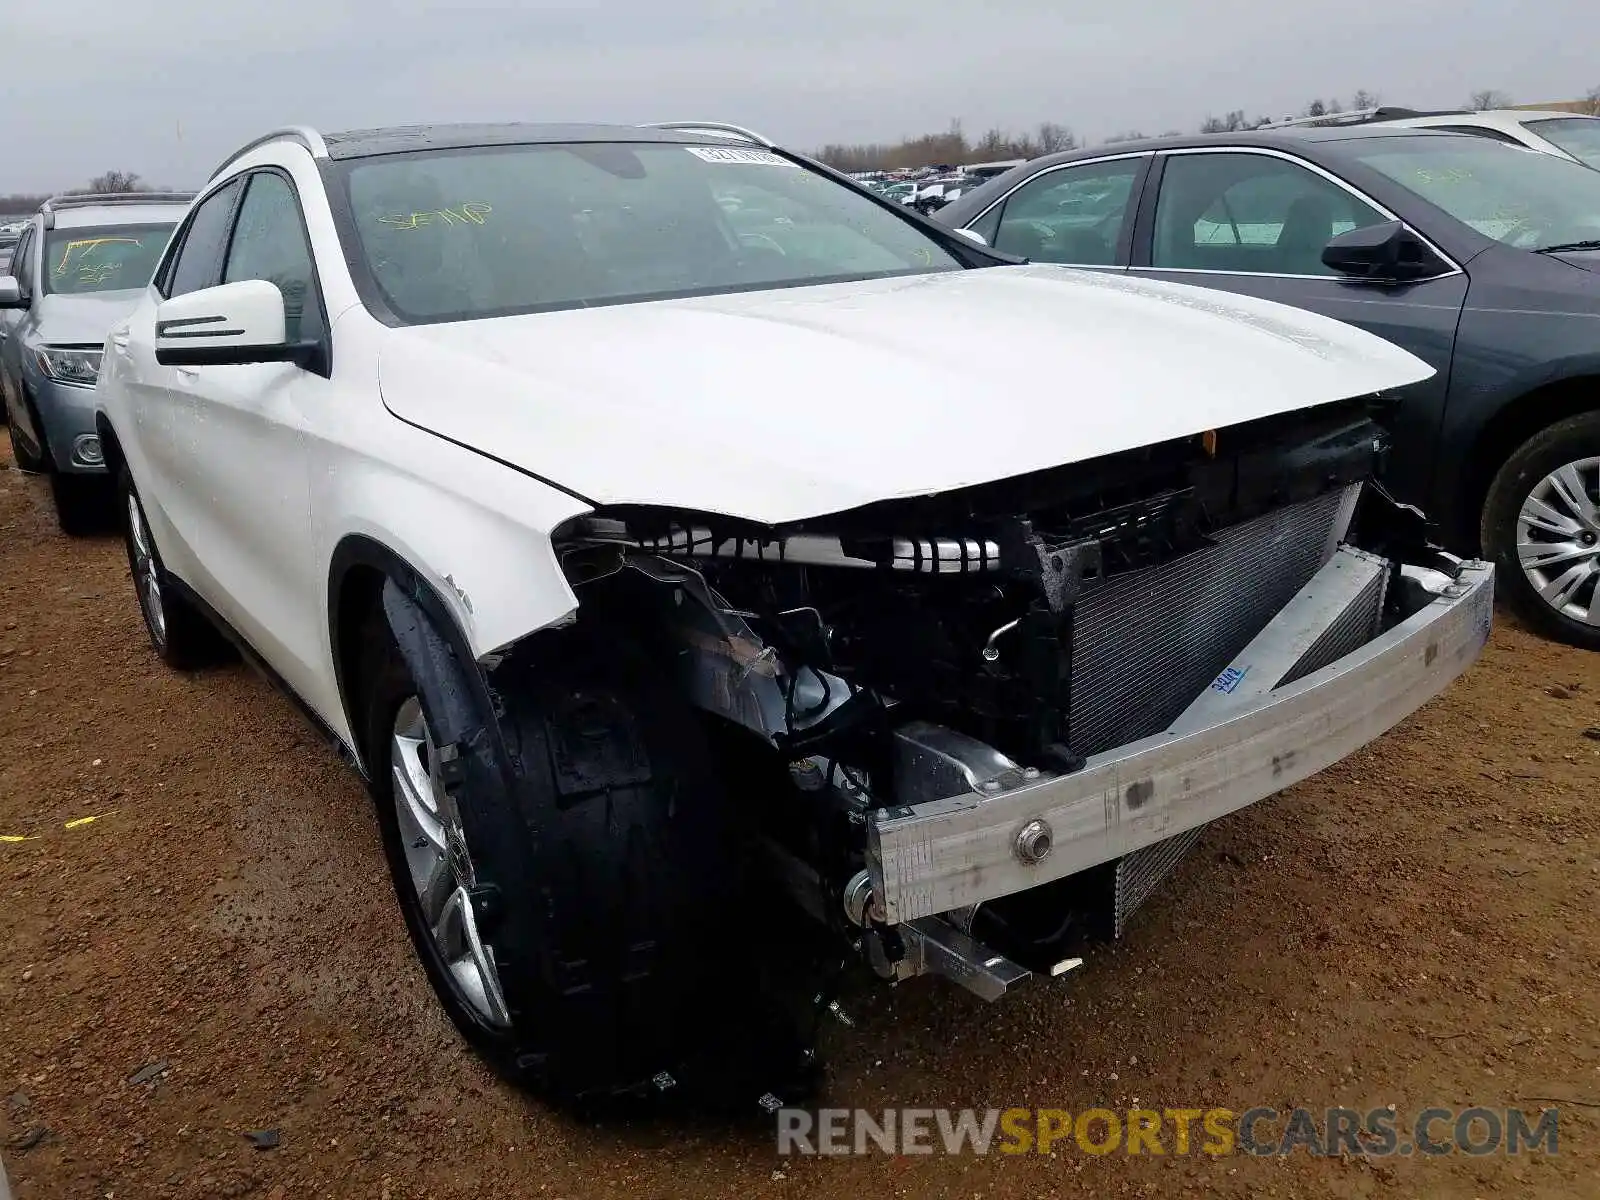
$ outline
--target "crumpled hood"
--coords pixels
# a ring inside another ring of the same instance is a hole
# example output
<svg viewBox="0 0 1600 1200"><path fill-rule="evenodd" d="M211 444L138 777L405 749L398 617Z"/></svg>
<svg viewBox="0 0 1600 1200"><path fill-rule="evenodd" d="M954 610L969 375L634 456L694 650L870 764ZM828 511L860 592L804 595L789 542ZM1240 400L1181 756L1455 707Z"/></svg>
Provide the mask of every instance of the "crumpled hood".
<svg viewBox="0 0 1600 1200"><path fill-rule="evenodd" d="M53 344L74 344L100 346L104 342L112 327L132 313L144 289L120 289L112 291L78 294L49 293L40 298L38 327L41 340Z"/></svg>
<svg viewBox="0 0 1600 1200"><path fill-rule="evenodd" d="M1049 266L1022 266L634 304L389 330L379 357L383 400L399 418L532 472L597 504L656 504L780 523L854 508L875 501L955 489L1415 382L1434 373L1423 361L1374 336L1324 317L1260 300L1176 284Z"/></svg>

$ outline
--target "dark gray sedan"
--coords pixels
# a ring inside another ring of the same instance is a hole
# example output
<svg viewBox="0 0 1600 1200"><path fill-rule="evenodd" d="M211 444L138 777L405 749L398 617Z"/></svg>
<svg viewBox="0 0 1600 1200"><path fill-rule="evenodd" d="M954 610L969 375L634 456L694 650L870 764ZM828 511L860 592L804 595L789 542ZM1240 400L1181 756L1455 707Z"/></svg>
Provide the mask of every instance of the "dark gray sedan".
<svg viewBox="0 0 1600 1200"><path fill-rule="evenodd" d="M1570 643L1600 650L1600 172L1545 154L1461 134L1353 126L1172 138L1117 144L1035 159L941 209L935 219L974 232L999 249L1032 259L1214 287L1311 309L1371 330L1424 358L1438 373L1406 393L1394 421L1395 448L1387 483L1438 520L1443 543L1460 554L1483 554L1497 562L1502 593L1531 623Z"/></svg>

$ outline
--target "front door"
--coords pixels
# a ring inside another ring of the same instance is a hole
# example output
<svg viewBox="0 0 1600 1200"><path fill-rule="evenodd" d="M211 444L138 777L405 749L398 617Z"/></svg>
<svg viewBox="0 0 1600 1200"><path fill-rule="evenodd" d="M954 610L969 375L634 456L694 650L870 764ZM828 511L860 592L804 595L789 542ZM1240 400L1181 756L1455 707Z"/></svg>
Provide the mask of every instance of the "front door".
<svg viewBox="0 0 1600 1200"><path fill-rule="evenodd" d="M1134 243L1134 273L1247 294L1313 311L1359 326L1408 350L1435 368L1435 376L1404 390L1393 424L1395 452L1385 481L1404 500L1423 505L1435 470L1434 449L1446 399L1456 331L1468 287L1467 275L1453 268L1434 278L1391 288L1349 281L1321 263L1322 250L1337 233L1394 219L1391 214L1332 176L1282 153L1243 149L1174 151L1160 157L1154 204L1144 206Z"/></svg>
<svg viewBox="0 0 1600 1200"><path fill-rule="evenodd" d="M8 420L23 436L19 439L30 450L40 445L40 437L23 400L21 350L22 330L29 316L28 308L0 309L0 403ZM30 223L15 248L9 271L17 280L25 298L30 298L35 293L31 268L36 227Z"/></svg>

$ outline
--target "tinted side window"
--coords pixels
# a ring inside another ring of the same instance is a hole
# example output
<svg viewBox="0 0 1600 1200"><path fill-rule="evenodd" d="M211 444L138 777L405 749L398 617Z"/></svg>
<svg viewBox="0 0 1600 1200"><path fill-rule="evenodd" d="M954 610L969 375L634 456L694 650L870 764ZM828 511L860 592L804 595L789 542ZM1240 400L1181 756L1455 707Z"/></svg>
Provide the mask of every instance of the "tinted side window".
<svg viewBox="0 0 1600 1200"><path fill-rule="evenodd" d="M1341 187L1303 166L1262 154L1174 154L1165 165L1157 207L1152 267L1313 276L1335 275L1321 260L1322 251L1335 234L1385 221L1382 214Z"/></svg>
<svg viewBox="0 0 1600 1200"><path fill-rule="evenodd" d="M1069 167L1043 173L1014 191L1007 199L992 242L1000 250L1042 262L1089 265L1115 265L1119 237L1126 218L1134 184L1144 166L1144 159L1134 158Z"/></svg>
<svg viewBox="0 0 1600 1200"><path fill-rule="evenodd" d="M214 285L217 281L230 218L241 183L235 180L203 201L190 217L174 262L167 275L165 295L169 298Z"/></svg>
<svg viewBox="0 0 1600 1200"><path fill-rule="evenodd" d="M285 299L287 339L291 342L320 336L322 324L311 255L296 195L287 180L274 172L258 172L250 177L248 189L241 204L223 277L224 284L245 280L264 280L277 284Z"/></svg>

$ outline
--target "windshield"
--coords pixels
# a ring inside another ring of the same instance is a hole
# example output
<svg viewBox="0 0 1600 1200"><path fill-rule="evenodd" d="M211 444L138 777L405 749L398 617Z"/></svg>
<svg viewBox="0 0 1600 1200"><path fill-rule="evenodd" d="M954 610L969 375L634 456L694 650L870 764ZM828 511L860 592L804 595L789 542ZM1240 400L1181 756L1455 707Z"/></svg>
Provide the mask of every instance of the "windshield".
<svg viewBox="0 0 1600 1200"><path fill-rule="evenodd" d="M1600 169L1600 118L1576 116L1571 118L1553 118L1525 122L1527 128L1593 168Z"/></svg>
<svg viewBox="0 0 1600 1200"><path fill-rule="evenodd" d="M156 264L173 231L174 223L147 224L55 229L45 235L42 280L44 293L80 294L143 287L149 282Z"/></svg>
<svg viewBox="0 0 1600 1200"><path fill-rule="evenodd" d="M343 172L357 246L352 248L390 309L404 322L427 322L960 269L960 263L935 240L866 196L764 149L645 142L526 145L485 149L429 151L351 161Z"/></svg>
<svg viewBox="0 0 1600 1200"><path fill-rule="evenodd" d="M1533 250L1600 238L1600 173L1550 154L1518 148L1480 138L1455 135L1362 139L1347 143L1355 157L1486 236L1515 247Z"/></svg>

